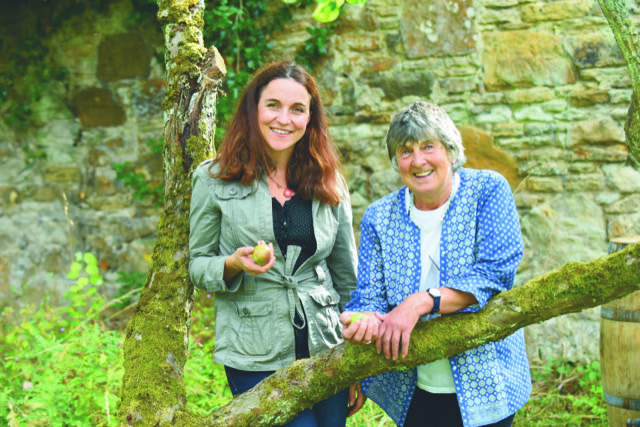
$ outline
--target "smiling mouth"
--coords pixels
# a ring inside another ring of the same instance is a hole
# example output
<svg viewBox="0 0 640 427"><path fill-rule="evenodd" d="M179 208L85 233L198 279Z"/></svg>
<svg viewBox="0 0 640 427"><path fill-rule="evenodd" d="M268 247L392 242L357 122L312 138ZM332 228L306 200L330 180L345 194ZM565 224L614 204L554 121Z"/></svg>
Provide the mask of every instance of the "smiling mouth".
<svg viewBox="0 0 640 427"><path fill-rule="evenodd" d="M271 128L272 131L277 134L282 135L288 135L292 133L292 131L283 130L281 129Z"/></svg>
<svg viewBox="0 0 640 427"><path fill-rule="evenodd" d="M418 178L423 178L428 176L432 174L433 172L433 170L429 170L431 171L419 173L415 173L414 176Z"/></svg>

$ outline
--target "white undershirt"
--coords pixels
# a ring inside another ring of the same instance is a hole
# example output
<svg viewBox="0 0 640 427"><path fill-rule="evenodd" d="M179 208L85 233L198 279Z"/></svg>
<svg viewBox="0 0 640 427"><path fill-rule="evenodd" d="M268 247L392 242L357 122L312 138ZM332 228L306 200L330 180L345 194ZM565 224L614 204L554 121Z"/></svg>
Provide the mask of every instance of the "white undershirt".
<svg viewBox="0 0 640 427"><path fill-rule="evenodd" d="M440 240L444 216L459 185L459 175L454 173L451 194L448 200L440 207L434 210L424 211L418 210L413 202L413 194L407 189L405 195L406 207L409 211L410 219L421 229L421 274L419 291L425 291L430 288L440 287ZM456 393L455 387L448 358L418 366L418 387L432 393ZM426 314L419 320L429 320L439 316L439 314Z"/></svg>

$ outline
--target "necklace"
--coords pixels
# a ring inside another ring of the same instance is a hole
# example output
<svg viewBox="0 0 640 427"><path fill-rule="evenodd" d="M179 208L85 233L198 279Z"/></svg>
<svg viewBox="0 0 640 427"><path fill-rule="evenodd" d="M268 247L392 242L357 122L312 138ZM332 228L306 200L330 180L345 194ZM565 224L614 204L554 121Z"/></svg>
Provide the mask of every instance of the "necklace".
<svg viewBox="0 0 640 427"><path fill-rule="evenodd" d="M277 182L270 176L266 177L273 182L280 190L283 190L282 193L284 196L287 199L292 197L293 193L290 189L285 187L281 185Z"/></svg>

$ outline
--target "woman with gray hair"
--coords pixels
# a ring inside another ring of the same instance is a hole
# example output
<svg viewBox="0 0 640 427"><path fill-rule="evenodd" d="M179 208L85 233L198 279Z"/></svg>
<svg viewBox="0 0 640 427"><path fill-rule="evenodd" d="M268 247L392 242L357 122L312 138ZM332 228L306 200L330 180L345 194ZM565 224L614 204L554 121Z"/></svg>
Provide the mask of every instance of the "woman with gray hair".
<svg viewBox="0 0 640 427"><path fill-rule="evenodd" d="M512 288L517 267L522 257L523 245L518 215L509 185L505 178L493 171L466 169L461 166L466 161L460 133L445 111L434 104L418 101L401 110L391 121L386 142L390 159L406 186L373 203L366 211L361 224L357 286L341 317L344 338L355 344L368 344L375 339L377 351L394 360L407 355L412 331L418 321L427 321L442 315L478 311L496 294ZM523 334L521 330L500 341L487 343L447 359L432 362L411 370L390 372L364 380L361 387L364 394L379 404L398 425L447 427L510 426L516 413L528 400L531 390L531 381ZM350 324L353 312L360 312L368 316Z"/></svg>

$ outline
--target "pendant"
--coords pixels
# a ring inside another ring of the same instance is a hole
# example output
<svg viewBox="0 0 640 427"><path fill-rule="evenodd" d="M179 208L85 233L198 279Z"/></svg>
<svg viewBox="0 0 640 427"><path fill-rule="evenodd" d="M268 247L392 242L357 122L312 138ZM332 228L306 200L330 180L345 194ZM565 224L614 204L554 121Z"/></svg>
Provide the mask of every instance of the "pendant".
<svg viewBox="0 0 640 427"><path fill-rule="evenodd" d="M293 194L291 190L287 188L286 187L283 191L283 193L284 197L289 198L291 198Z"/></svg>

